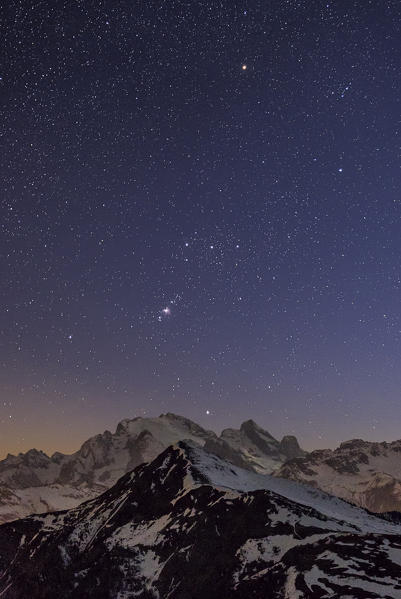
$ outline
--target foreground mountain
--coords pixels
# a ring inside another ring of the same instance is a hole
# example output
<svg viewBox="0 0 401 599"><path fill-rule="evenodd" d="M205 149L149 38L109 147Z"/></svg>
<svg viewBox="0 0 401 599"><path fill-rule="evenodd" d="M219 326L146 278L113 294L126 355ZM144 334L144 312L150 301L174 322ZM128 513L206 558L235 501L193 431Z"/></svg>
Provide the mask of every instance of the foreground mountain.
<svg viewBox="0 0 401 599"><path fill-rule="evenodd" d="M33 513L73 508L83 501L93 498L112 486L120 477L140 464L151 461L168 446L181 440L188 439L206 447L207 451L214 453L241 467L259 472L269 473L278 468L290 457L304 454L294 437L285 437L280 443L251 420L243 423L240 430L226 429L219 439L214 432L206 430L190 420L174 414L169 413L156 418L137 418L120 422L114 434L107 431L86 441L78 451L70 456L58 452L49 457L43 452L33 449L17 456L10 455L0 462L0 523L23 517Z"/></svg>
<svg viewBox="0 0 401 599"><path fill-rule="evenodd" d="M138 465L152 460L168 446L182 439L190 439L202 445L209 439L217 438L215 433L206 430L186 418L172 414L166 414L156 418L137 418L120 422L114 434L108 431L87 440L77 452L71 455L65 455L57 452L50 457L40 451L33 449L17 456L10 455L0 462L0 523L35 513L71 508L86 500L93 498L112 486L124 474L132 470Z"/></svg>
<svg viewBox="0 0 401 599"><path fill-rule="evenodd" d="M320 450L314 451L307 455L290 460L276 471L277 476L308 484L375 512L401 511L401 440L390 443L376 443L359 440L353 440L342 443L336 450Z"/></svg>
<svg viewBox="0 0 401 599"><path fill-rule="evenodd" d="M150 464L143 465L120 479L117 484L101 496L70 511L30 517L0 526L0 596L4 599L22 599L28 595L33 599L75 598L84 599L127 599L133 597L144 599L210 599L233 598L306 599L310 598L401 599L401 527L320 492L294 483L240 469L206 452L195 444L181 443L167 449Z"/></svg>

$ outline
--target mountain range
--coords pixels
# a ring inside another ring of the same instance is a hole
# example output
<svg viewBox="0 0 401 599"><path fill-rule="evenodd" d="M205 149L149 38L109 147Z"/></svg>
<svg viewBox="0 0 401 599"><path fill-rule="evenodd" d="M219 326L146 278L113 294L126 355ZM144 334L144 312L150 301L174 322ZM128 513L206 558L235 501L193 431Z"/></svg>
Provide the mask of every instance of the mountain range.
<svg viewBox="0 0 401 599"><path fill-rule="evenodd" d="M236 466L254 473L288 479L317 488L373 512L401 511L401 441L374 443L356 439L342 443L338 449L317 450L307 453L301 449L295 436L285 436L280 442L252 420L245 421L239 429L224 429L220 436L179 415L168 413L155 418L137 418L120 421L114 433L106 431L87 440L76 453L68 455L57 452L50 457L41 451L34 449L16 456L10 455L0 462L0 523L17 519L31 514L74 508L84 501L95 498L115 484L119 478L141 464L150 462L169 446L183 440L193 441L209 452Z"/></svg>
<svg viewBox="0 0 401 599"><path fill-rule="evenodd" d="M289 458L305 455L294 436L284 437L280 443L251 420L243 423L239 430L225 429L219 438L214 432L206 430L190 420L168 412L157 418L137 418L120 421L114 433L106 431L87 440L78 451L70 456L57 452L50 457L43 452L34 449L16 456L10 454L0 462L0 523L23 517L32 513L73 508L84 501L95 497L112 486L123 475L142 463L151 461L167 447L184 439L195 441L207 450L241 467L265 474L279 468Z"/></svg>
<svg viewBox="0 0 401 599"><path fill-rule="evenodd" d="M288 461L275 471L275 476L286 478L316 487L374 512L401 511L401 440L388 443L367 442L359 439L355 439L341 444L337 449L316 450L304 456L298 456Z"/></svg>
<svg viewBox="0 0 401 599"><path fill-rule="evenodd" d="M34 515L0 526L0 598L5 599L53 599L58 596L67 599L222 599L268 598L273 599L401 599L401 528L399 516L378 517L309 486L240 468L206 451L197 442L189 441L169 446L152 461L138 466L101 495L75 508L63 512Z"/></svg>

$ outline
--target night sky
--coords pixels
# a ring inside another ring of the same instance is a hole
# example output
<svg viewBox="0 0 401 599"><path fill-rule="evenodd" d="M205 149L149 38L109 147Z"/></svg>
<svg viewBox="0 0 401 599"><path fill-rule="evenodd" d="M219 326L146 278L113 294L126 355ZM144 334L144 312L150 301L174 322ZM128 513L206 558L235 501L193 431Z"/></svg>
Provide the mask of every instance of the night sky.
<svg viewBox="0 0 401 599"><path fill-rule="evenodd" d="M0 93L1 228L0 235L0 455L35 448L73 452L88 436L114 427L120 419L177 412L217 431L252 418L274 435L295 434L306 449L331 446L351 437L390 441L401 436L401 197L400 190L401 6L398 0L248 0L167 0L43 1L11 0L3 12Z"/></svg>

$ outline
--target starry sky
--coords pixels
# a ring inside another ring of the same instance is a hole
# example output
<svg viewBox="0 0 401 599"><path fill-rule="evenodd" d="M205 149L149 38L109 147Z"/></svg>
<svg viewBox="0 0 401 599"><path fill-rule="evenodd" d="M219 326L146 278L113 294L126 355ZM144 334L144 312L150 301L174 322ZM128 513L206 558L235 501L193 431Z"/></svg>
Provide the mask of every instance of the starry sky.
<svg viewBox="0 0 401 599"><path fill-rule="evenodd" d="M163 0L10 1L4 10L0 78L0 453L24 451L32 447L73 452L88 436L111 428L121 419L175 411L217 431L252 418L274 435L296 434L305 449L333 446L348 438L389 440L401 437L401 208L400 184L401 12L399 0Z"/></svg>

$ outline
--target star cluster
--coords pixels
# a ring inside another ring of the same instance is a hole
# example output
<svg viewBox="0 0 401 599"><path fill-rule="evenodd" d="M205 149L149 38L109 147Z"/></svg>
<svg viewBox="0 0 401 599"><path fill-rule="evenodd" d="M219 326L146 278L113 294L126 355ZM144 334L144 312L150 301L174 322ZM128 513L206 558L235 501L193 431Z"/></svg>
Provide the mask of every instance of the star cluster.
<svg viewBox="0 0 401 599"><path fill-rule="evenodd" d="M400 437L401 340L400 131L401 85L400 4L395 1L196 1L42 2L22 1L8 5L2 33L1 101L0 374L0 446L3 453L36 447L72 451L89 435L114 426L120 418L174 411L213 429L236 425L250 416L275 435L296 433L306 447L328 446L353 436L382 440Z"/></svg>

